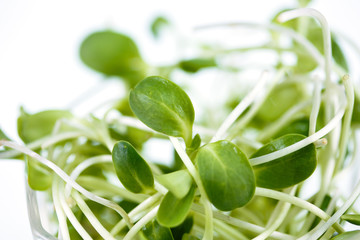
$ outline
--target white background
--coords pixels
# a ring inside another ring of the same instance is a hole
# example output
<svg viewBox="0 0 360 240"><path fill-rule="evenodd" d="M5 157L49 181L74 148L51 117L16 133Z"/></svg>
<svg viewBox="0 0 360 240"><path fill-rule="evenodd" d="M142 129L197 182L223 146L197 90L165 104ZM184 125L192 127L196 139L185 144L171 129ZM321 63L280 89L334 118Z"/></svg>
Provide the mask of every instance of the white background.
<svg viewBox="0 0 360 240"><path fill-rule="evenodd" d="M60 1L38 0L29 1L21 0L0 0L0 126L12 138L18 140L16 133L16 120L20 105L24 106L29 112L33 112L50 108L60 108L64 107L81 93L95 85L101 80L101 76L89 70L80 63L78 56L78 48L81 41L86 35L92 31L105 28L112 28L130 35L146 49L148 43L144 40L149 38L149 21L159 14L167 15L180 29L189 30L194 26L211 23L231 21L248 21L265 22L278 10L295 6L295 1L289 0L279 0L275 1L261 0L242 1L238 0L206 1L202 0L162 1L158 0L146 1L134 0L130 1L110 0L97 1L91 0L66 0ZM23 162L0 160L0 231L2 239L31 239L31 235L27 217L24 187L24 169ZM312 6L321 11L329 21L331 28L345 34L360 43L360 5L358 0L317 0ZM142 49L145 59L152 59L157 54L166 57L166 53L151 51L146 51Z"/></svg>

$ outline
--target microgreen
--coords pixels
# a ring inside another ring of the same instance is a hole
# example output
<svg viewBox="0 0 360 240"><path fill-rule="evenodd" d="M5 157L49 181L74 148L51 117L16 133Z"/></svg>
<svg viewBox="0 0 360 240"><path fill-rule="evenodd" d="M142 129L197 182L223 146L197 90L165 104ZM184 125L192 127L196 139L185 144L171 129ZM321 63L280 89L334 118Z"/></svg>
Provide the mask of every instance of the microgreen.
<svg viewBox="0 0 360 240"><path fill-rule="evenodd" d="M197 154L195 159L201 179L204 185L207 194L211 202L219 209L225 211L229 211L242 206L251 200L255 190L255 180L253 171L245 154L235 145L230 142L224 140L208 144L202 147Z"/></svg>
<svg viewBox="0 0 360 240"><path fill-rule="evenodd" d="M151 191L154 186L154 179L150 168L146 162L139 154L129 142L121 141L116 143L112 151L112 157L114 165L117 175L124 186L126 188L130 191L136 193Z"/></svg>
<svg viewBox="0 0 360 240"><path fill-rule="evenodd" d="M163 66L153 66L143 59L134 40L125 34L109 30L96 31L85 38L80 47L80 58L86 66L107 76L115 76L124 82L125 94L117 97L116 103L103 105L100 113L89 112L87 116L79 116L69 110L47 110L29 114L22 109L18 121L18 134L24 145L14 142L0 128L0 158L25 159L29 193L32 197L38 194L49 195L43 199L50 199L55 213L49 219L54 220L56 233L51 234L66 239L180 240L263 239L293 240L358 239L360 220L357 203L360 192L360 182L353 189L345 177L357 171L359 138L360 104L358 88L346 72L351 70L342 35L332 33L324 16L315 9L305 8L293 8L276 13L270 24L248 23L217 24L197 28L198 34L218 28L230 29L249 28L264 32L270 37L258 46L235 46L221 43L197 42L186 45L195 39L181 39L185 48L195 48L192 56L183 57ZM264 51L273 53L278 58L264 69L235 63L247 62L248 56ZM154 37L159 37L164 26L172 29L166 34L173 34L178 30L165 19L159 16L150 27ZM215 84L216 91L209 93L211 101L202 99L210 84ZM206 79L215 74L220 81L199 83L202 77ZM298 0L297 4L302 7L312 4L311 0ZM229 83L225 97L217 93ZM293 61L287 61L285 54L293 56ZM346 194L345 186L350 186L351 194ZM349 224L358 229L350 232ZM148 71L155 75L147 76Z"/></svg>
<svg viewBox="0 0 360 240"><path fill-rule="evenodd" d="M177 137L183 137L187 144L191 144L192 134L192 127L194 120L194 110L191 101L186 93L178 86L169 80L156 76L152 76L141 81L130 93L130 104L131 108L137 117L149 127L164 134Z"/></svg>
<svg viewBox="0 0 360 240"><path fill-rule="evenodd" d="M255 166L254 170L256 178L256 182L257 186L274 189L280 189L289 187L301 182L310 176L314 172L317 163L316 154L316 150L314 144L310 144L310 145L297 151L291 153L273 161ZM288 134L274 140L262 147L252 155L252 158L258 157L282 149L299 141L305 138L305 136L296 134Z"/></svg>

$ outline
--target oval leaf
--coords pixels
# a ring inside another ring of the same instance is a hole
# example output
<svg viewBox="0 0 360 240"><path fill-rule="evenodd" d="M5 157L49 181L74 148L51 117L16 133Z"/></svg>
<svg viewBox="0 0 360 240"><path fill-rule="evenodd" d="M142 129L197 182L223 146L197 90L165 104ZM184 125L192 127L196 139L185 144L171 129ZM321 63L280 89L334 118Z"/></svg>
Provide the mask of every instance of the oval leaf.
<svg viewBox="0 0 360 240"><path fill-rule="evenodd" d="M143 235L146 240L173 240L173 237L170 229L166 227L161 226L156 220L155 220L147 224L146 225L142 230Z"/></svg>
<svg viewBox="0 0 360 240"><path fill-rule="evenodd" d="M130 93L130 107L137 117L145 124L156 131L172 136L184 138L188 146L191 142L192 132L192 127L194 120L194 109L190 99L186 93L181 88L171 81L161 77L153 76L145 79L138 84Z"/></svg>
<svg viewBox="0 0 360 240"><path fill-rule="evenodd" d="M166 174L157 176L156 178L159 183L165 187L171 192L178 198L180 199L184 197L189 191L192 185L192 178L190 174L189 174L187 170L178 170L180 171L176 171Z"/></svg>
<svg viewBox="0 0 360 240"><path fill-rule="evenodd" d="M135 42L129 37L123 34L107 30L105 31L100 31L90 34L82 43L80 47L80 57L84 64L97 71L109 76L119 76L133 79L133 78L143 74L144 69L146 66L141 57Z"/></svg>
<svg viewBox="0 0 360 240"><path fill-rule="evenodd" d="M210 201L214 204L215 207L223 211L229 211L242 206L249 202L253 196L255 191L255 179L253 171L247 158L243 152L234 144L225 140L224 140L208 144L200 148L196 156L195 160L197 164L201 180L203 184Z"/></svg>
<svg viewBox="0 0 360 240"><path fill-rule="evenodd" d="M166 194L161 203L157 215L157 219L162 226L169 227L175 227L181 224L185 220L187 216L194 199L195 193L195 187L192 187L188 193L185 197L180 199L175 197L175 195L170 192Z"/></svg>
<svg viewBox="0 0 360 240"><path fill-rule="evenodd" d="M311 144L299 150L282 157L266 163L254 166L254 170L256 178L256 186L273 189L281 189L289 187L301 182L309 177L314 171L317 165L315 144ZM257 157L271 153L291 145L307 137L298 134L287 134L267 144L254 153L251 158Z"/></svg>
<svg viewBox="0 0 360 240"><path fill-rule="evenodd" d="M17 121L17 127L18 133L21 139L26 143L28 143L51 134L56 122L60 119L65 118L70 118L73 116L70 112L63 110L48 110L39 112L34 114L30 114L26 113L22 108L21 110L21 114Z"/></svg>
<svg viewBox="0 0 360 240"><path fill-rule="evenodd" d="M358 225L360 225L360 214L346 214L342 216L341 215L341 219L353 224Z"/></svg>
<svg viewBox="0 0 360 240"><path fill-rule="evenodd" d="M180 61L179 63L179 67L186 72L195 73L204 68L215 67L217 66L215 59L211 58L193 58L195 59L191 59Z"/></svg>
<svg viewBox="0 0 360 240"><path fill-rule="evenodd" d="M356 230L354 231L350 231L342 233L330 239L333 240L353 240L360 239L360 230Z"/></svg>
<svg viewBox="0 0 360 240"><path fill-rule="evenodd" d="M112 153L112 157L117 176L124 187L130 191L135 193L148 192L152 190L154 186L154 180L153 175L150 168L146 162L139 154L131 144L125 141L121 141L116 143L113 149Z"/></svg>
<svg viewBox="0 0 360 240"><path fill-rule="evenodd" d="M27 156L25 157L26 161L26 167L28 183L30 187L34 190L39 191L44 191L48 189L52 184L52 175L49 169L44 165L40 163L36 160L30 157Z"/></svg>

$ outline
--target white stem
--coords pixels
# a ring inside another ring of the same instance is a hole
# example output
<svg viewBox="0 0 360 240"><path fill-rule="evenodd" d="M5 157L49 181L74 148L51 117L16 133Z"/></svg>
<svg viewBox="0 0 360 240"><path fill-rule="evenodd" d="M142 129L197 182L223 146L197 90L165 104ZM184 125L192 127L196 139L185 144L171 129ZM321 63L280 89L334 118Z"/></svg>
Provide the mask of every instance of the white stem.
<svg viewBox="0 0 360 240"><path fill-rule="evenodd" d="M263 89L268 78L268 71L263 71L260 77L260 78L255 86L240 102L233 110L228 116L219 128L213 137L210 142L214 142L222 138L225 133L236 120L243 112L255 99Z"/></svg>
<svg viewBox="0 0 360 240"><path fill-rule="evenodd" d="M100 155L102 156L98 156L91 158L90 158L82 162L78 165L77 165L75 169L71 172L70 177L75 181L84 170L91 166L95 164L101 163L112 162L112 156L110 155ZM66 184L65 189L65 195L66 197L70 196L71 191L72 187L70 184Z"/></svg>
<svg viewBox="0 0 360 240"><path fill-rule="evenodd" d="M152 196L148 198L142 202L132 210L130 211L129 216L133 221L134 222L135 222L140 218L139 214L144 211L148 208L153 205L159 200L162 195L159 193L157 193ZM120 231L121 231L124 226L125 228L125 225L124 220L122 220L117 224L115 225L111 231L111 234L115 235Z"/></svg>
<svg viewBox="0 0 360 240"><path fill-rule="evenodd" d="M278 20L281 22L285 22L302 16L308 16L313 17L318 20L322 28L323 42L324 46L325 62L325 71L326 81L328 84L331 80L330 77L331 71L332 65L331 67L332 60L331 55L332 57L331 46L331 35L330 31L329 26L325 17L318 11L314 9L310 8L299 8L301 9L296 9L288 11L282 13L278 16Z"/></svg>
<svg viewBox="0 0 360 240"><path fill-rule="evenodd" d="M324 232L338 221L339 219L348 209L356 200L359 197L360 193L360 181L359 181L350 197L347 200L340 208L340 209L333 214L331 218L330 218L317 229L314 233L309 236L309 235L306 234L298 240L306 240L304 239L311 240L315 240L319 238Z"/></svg>
<svg viewBox="0 0 360 240"><path fill-rule="evenodd" d="M59 232L64 240L70 240L70 237L67 225L67 219L61 204L59 194L58 188L58 183L57 179L54 179L54 181L52 185L52 195L54 207L58 221L59 225Z"/></svg>
<svg viewBox="0 0 360 240"><path fill-rule="evenodd" d="M314 84L313 97L313 103L312 108L309 119L309 136L315 133L316 132L316 128L317 118L318 116L321 103L321 84L318 78L317 77Z"/></svg>
<svg viewBox="0 0 360 240"><path fill-rule="evenodd" d="M215 211L214 213L213 211L214 218L215 218L233 226L237 227L246 231L249 231L257 234L261 234L265 229L264 227L253 224L225 214L222 212ZM275 231L270 235L270 236L275 239L288 240L295 240L295 237L292 236L287 234ZM194 211L199 213L204 214L204 207L198 204L194 203L191 209Z"/></svg>
<svg viewBox="0 0 360 240"><path fill-rule="evenodd" d="M74 191L73 194L72 194L79 207L84 214L87 219L88 219L90 223L99 234L102 238L111 240L115 240L115 239L104 227L93 213L86 203L82 198L78 192Z"/></svg>
<svg viewBox="0 0 360 240"><path fill-rule="evenodd" d="M279 209L279 212L276 218L274 219L270 219L268 223L270 223L270 225L267 225L265 231L253 239L254 240L266 240L281 224L284 220L291 206L291 204L287 202L281 202L275 207ZM296 187L293 187L289 196L293 196L296 190ZM276 208L273 212L277 212Z"/></svg>
<svg viewBox="0 0 360 240"><path fill-rule="evenodd" d="M0 146L3 145L17 150L37 160L41 163L48 167L52 170L67 183L75 189L91 200L108 207L113 209L121 215L125 220L130 228L132 225L130 219L126 212L117 204L113 202L98 196L88 191L81 186L77 183L59 167L56 164L33 151L29 149L14 142L4 140L0 140Z"/></svg>
<svg viewBox="0 0 360 240"><path fill-rule="evenodd" d="M341 120L345 111L343 106L332 119L321 129L312 135L296 143L277 151L258 157L254 158L251 158L250 161L251 165L253 166L265 163L284 156L288 154L296 151L316 141L321 138L327 134L336 127Z"/></svg>
<svg viewBox="0 0 360 240"><path fill-rule="evenodd" d="M212 240L213 236L213 227L212 216L211 205L207 197L207 195L202 183L199 175L196 169L191 160L186 153L186 152L182 147L178 139L174 137L169 137L176 151L179 155L189 172L192 176L199 189L200 193L202 197L202 201L205 207L205 214L208 221L206 221L204 237L203 240Z"/></svg>
<svg viewBox="0 0 360 240"><path fill-rule="evenodd" d="M92 240L92 238L91 237L79 222L74 214L71 210L66 199L65 198L63 191L60 190L60 186L56 189L58 190L57 193L58 194L61 205L61 206L70 222L75 229L78 234L85 240ZM59 181L58 184L60 184Z"/></svg>
<svg viewBox="0 0 360 240"><path fill-rule="evenodd" d="M277 25L273 24L262 24L246 22L234 22L232 23L224 23L208 25L196 27L195 30L202 30L214 28L225 27L233 27L237 26L246 27L252 29L267 29L272 30L283 33L288 36L292 38L298 43L303 46L310 55L321 67L325 66L324 60L322 55L316 47L307 39L302 35L298 33L291 29Z"/></svg>
<svg viewBox="0 0 360 240"><path fill-rule="evenodd" d="M133 240L138 232L140 231L140 229L153 219L155 218L159 208L159 206L156 206L148 213L143 217L131 228L130 229L123 239L124 240Z"/></svg>

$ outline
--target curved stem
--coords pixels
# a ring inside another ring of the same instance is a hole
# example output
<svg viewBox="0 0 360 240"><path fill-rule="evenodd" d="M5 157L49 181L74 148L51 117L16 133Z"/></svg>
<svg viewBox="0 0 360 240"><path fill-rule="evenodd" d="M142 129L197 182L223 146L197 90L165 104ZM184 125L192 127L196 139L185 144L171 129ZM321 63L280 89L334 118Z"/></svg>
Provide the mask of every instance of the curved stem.
<svg viewBox="0 0 360 240"><path fill-rule="evenodd" d="M265 163L284 156L292 152L294 152L316 141L321 138L327 134L336 127L337 127L345 112L344 107L342 107L337 113L327 124L327 125L312 135L296 143L277 151L258 157L254 158L251 158L250 161L251 165L253 166Z"/></svg>
<svg viewBox="0 0 360 240"><path fill-rule="evenodd" d="M255 99L258 95L263 89L265 85L267 79L268 73L267 71L263 71L260 77L260 78L255 86L240 102L227 117L221 125L213 137L210 142L214 142L221 139L225 133L236 120L243 112Z"/></svg>
<svg viewBox="0 0 360 240"><path fill-rule="evenodd" d="M202 183L199 175L196 169L191 160L186 153L186 152L182 147L178 139L174 137L169 137L177 153L178 153L184 164L193 178L199 189L205 209L205 213L207 221L206 220L205 227L205 231L204 235L203 240L212 240L213 238L213 226L212 217L213 219L210 201L208 200L207 195Z"/></svg>
<svg viewBox="0 0 360 240"><path fill-rule="evenodd" d="M314 9L310 8L299 8L301 9L296 9L288 11L282 13L278 16L278 20L281 22L285 22L302 16L309 16L313 17L318 20L322 28L323 41L325 58L325 72L326 84L328 84L331 80L331 66L332 60L331 39L331 35L330 31L329 26L325 17L318 11Z"/></svg>
<svg viewBox="0 0 360 240"><path fill-rule="evenodd" d="M14 142L4 140L0 140L0 144L17 150L35 159L41 163L48 167L52 170L67 183L71 185L75 189L81 193L88 198L103 205L113 209L121 215L126 221L130 228L132 225L130 219L126 212L117 204L113 202L98 196L88 191L81 186L77 183L59 167L54 163L45 158L33 151L29 149Z"/></svg>
<svg viewBox="0 0 360 240"><path fill-rule="evenodd" d="M153 219L156 217L157 212L159 208L159 206L155 207L143 217L133 226L125 236L123 239L124 240L133 240L138 232L140 231L140 229Z"/></svg>
<svg viewBox="0 0 360 240"><path fill-rule="evenodd" d="M78 192L74 191L72 194L77 204L81 210L84 214L87 219L88 219L90 223L99 234L99 235L105 239L114 240L116 239L104 228L104 227L99 221L96 216L95 216L91 210L87 205Z"/></svg>
<svg viewBox="0 0 360 240"><path fill-rule="evenodd" d="M330 218L331 217L322 210L315 205L311 204L311 203L299 198L278 191L262 188L257 187L254 195L266 197L288 202L301 208L305 209L319 217L324 220L326 220ZM334 224L334 228L339 232L344 232L344 229L338 224Z"/></svg>

